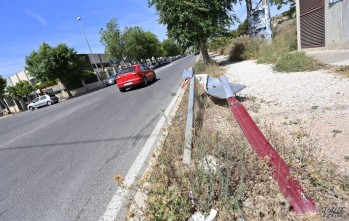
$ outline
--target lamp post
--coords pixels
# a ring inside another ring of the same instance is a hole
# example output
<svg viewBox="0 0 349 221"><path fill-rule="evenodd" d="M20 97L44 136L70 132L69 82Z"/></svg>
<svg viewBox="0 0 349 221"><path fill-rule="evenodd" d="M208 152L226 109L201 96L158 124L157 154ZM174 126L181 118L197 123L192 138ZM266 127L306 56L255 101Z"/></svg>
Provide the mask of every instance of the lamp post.
<svg viewBox="0 0 349 221"><path fill-rule="evenodd" d="M84 30L80 20L83 19L79 16L77 19L79 23L81 30L84 36L90 51L93 61L97 70L97 75L99 80L102 81L102 82L104 86L104 83L101 78L100 74L99 69L95 60L94 56L92 52L92 50L89 43Z"/></svg>

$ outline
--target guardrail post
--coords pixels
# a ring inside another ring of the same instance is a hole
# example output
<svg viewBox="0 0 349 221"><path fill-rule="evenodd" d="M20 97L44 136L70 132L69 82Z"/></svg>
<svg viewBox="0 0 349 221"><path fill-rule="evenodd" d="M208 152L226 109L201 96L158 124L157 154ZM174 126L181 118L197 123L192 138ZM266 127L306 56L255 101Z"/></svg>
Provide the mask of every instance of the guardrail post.
<svg viewBox="0 0 349 221"><path fill-rule="evenodd" d="M187 118L186 128L185 137L185 144L183 154L183 162L186 166L191 164L191 153L192 145L193 125L194 105L194 95L195 89L194 91L195 85L195 78L193 75L193 69L189 70L192 72L192 76L190 80L189 89L188 105Z"/></svg>

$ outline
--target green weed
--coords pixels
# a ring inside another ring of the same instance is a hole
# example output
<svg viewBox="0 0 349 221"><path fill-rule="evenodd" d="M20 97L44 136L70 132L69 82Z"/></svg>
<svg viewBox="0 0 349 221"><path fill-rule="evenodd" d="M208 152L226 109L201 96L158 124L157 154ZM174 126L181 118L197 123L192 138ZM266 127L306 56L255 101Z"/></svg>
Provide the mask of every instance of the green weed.
<svg viewBox="0 0 349 221"><path fill-rule="evenodd" d="M294 20L293 22L286 24L282 27L275 31L274 34L275 35L271 44L265 44L261 45L260 50L260 55L257 61L257 63L269 63L273 64L281 57L285 54L286 54L297 49L297 44L296 25Z"/></svg>
<svg viewBox="0 0 349 221"><path fill-rule="evenodd" d="M311 71L315 70L319 67L316 61L313 59L309 57L303 52L295 52L293 53L289 53L282 56L278 59L274 67L274 70L280 72L296 72Z"/></svg>

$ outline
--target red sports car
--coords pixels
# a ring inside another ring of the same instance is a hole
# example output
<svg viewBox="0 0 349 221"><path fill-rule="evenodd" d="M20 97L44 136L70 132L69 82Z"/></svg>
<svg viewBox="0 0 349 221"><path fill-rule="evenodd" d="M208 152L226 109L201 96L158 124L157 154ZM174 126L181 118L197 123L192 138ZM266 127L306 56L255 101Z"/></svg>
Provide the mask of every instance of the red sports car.
<svg viewBox="0 0 349 221"><path fill-rule="evenodd" d="M116 81L118 87L121 92L125 92L127 88L128 88L140 85L148 85L149 80L150 81L155 81L156 79L156 75L154 71L146 66L141 64L136 64L120 70L117 76Z"/></svg>

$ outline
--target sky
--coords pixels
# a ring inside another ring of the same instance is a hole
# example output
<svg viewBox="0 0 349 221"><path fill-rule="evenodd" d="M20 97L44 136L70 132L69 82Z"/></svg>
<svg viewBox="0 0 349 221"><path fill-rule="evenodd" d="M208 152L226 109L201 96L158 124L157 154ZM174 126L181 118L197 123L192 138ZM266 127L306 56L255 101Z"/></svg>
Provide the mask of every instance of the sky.
<svg viewBox="0 0 349 221"><path fill-rule="evenodd" d="M157 35L158 39L161 41L167 38L166 31L166 27L158 22L158 16L154 7L148 8L148 0L57 0L0 0L0 74L4 77L8 77L24 70L25 62L25 57L29 55L32 51L37 51L43 42L47 43L51 46L55 46L60 43L64 43L73 48L79 53L90 53L87 43L76 18L81 17L81 22L93 53L104 53L104 47L100 42L100 29L106 27L106 23L110 21L112 18L116 18L119 26L122 31L125 27L138 26ZM234 11L242 22L246 17L246 6L244 4L234 6ZM272 6L271 11L272 16L280 13L287 8L279 10ZM233 28L237 27L237 23Z"/></svg>

